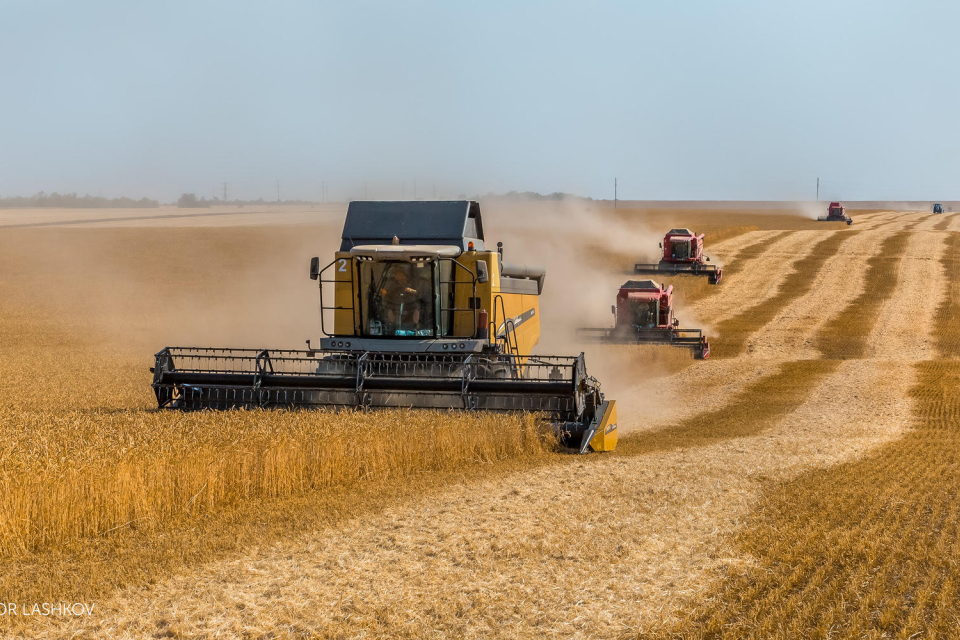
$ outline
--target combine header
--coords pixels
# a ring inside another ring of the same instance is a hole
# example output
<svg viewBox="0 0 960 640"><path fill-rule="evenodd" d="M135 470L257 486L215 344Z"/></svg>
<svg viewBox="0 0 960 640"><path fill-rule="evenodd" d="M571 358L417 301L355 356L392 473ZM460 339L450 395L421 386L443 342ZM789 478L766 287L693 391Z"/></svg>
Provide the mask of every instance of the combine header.
<svg viewBox="0 0 960 640"><path fill-rule="evenodd" d="M852 218L845 213L845 209L841 203L837 202L831 202L828 208L828 212L826 216L822 216L817 218L818 221L839 221L846 222L848 225L852 225Z"/></svg>
<svg viewBox="0 0 960 640"><path fill-rule="evenodd" d="M667 344L691 349L696 359L707 359L710 354L710 345L700 329L678 329L679 321L674 318L672 299L673 286L663 287L653 280L627 281L619 290L615 304L612 308L615 318L615 326L611 328L583 328L577 330L577 336L590 342L622 344Z"/></svg>
<svg viewBox="0 0 960 640"><path fill-rule="evenodd" d="M179 410L254 408L416 408L539 413L553 423L563 443L584 452L613 450L617 442L616 401L604 399L599 383L587 373L583 356L535 356L530 353L539 340L539 299L546 277L543 268L502 261L502 242L495 251L486 250L479 203L463 201L440 202L350 202L340 246L332 262L321 268L319 257L311 260L310 277L319 282L322 338L319 347L302 350L223 349L168 347L156 354L153 383L159 407Z"/></svg>
<svg viewBox="0 0 960 640"><path fill-rule="evenodd" d="M710 284L717 284L721 281L722 270L713 265L706 265L710 258L703 255L703 244L704 234L697 235L688 229L671 229L665 236L660 246L663 252L660 262L656 264L635 264L634 273L652 275L656 274L665 275L687 274L708 276Z"/></svg>

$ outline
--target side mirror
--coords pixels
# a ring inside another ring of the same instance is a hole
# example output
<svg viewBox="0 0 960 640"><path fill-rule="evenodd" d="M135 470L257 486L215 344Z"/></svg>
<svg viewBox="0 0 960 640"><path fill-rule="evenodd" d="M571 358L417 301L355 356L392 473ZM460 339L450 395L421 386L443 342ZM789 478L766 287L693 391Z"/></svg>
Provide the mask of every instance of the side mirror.
<svg viewBox="0 0 960 640"><path fill-rule="evenodd" d="M663 249L663 243L661 242L660 241L659 245L658 245L660 249Z"/></svg>
<svg viewBox="0 0 960 640"><path fill-rule="evenodd" d="M708 262L710 261L710 257L708 256L704 258L706 259L705 260Z"/></svg>
<svg viewBox="0 0 960 640"><path fill-rule="evenodd" d="M488 266L486 262L481 260L477 260L476 264L477 280L478 283L484 283L488 282L489 277L487 268Z"/></svg>
<svg viewBox="0 0 960 640"><path fill-rule="evenodd" d="M611 311L613 315L616 315L616 305L611 305Z"/></svg>
<svg viewBox="0 0 960 640"><path fill-rule="evenodd" d="M319 279L320 267L319 257L312 257L310 264L310 277L313 281Z"/></svg>

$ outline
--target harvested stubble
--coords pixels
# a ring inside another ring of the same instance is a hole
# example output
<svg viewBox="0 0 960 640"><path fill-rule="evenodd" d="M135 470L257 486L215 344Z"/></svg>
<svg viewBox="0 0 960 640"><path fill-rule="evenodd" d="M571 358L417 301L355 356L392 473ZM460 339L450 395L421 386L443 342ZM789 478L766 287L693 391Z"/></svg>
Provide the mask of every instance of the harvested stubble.
<svg viewBox="0 0 960 640"><path fill-rule="evenodd" d="M804 360L784 363L778 372L761 378L733 398L728 406L718 410L700 413L678 424L658 430L631 434L622 438L617 450L620 455L635 455L674 449L706 446L727 439L752 436L763 431L804 402L819 379L835 370L838 363L834 361Z"/></svg>
<svg viewBox="0 0 960 640"><path fill-rule="evenodd" d="M684 302L695 301L718 293L721 287L736 286L736 275L749 267L769 249L772 244L792 234L794 231L784 231L769 238L762 239L742 248L723 269L722 282L718 285L710 285L705 277L678 276L666 281L675 284L677 291L678 298Z"/></svg>
<svg viewBox="0 0 960 640"><path fill-rule="evenodd" d="M814 246L810 253L794 262L792 270L780 285L775 295L718 324L719 339L715 339L711 354L716 357L735 357L742 353L750 335L761 330L768 323L785 307L811 290L816 277L828 259L837 254L843 242L853 236L851 232L836 232Z"/></svg>
<svg viewBox="0 0 960 640"><path fill-rule="evenodd" d="M948 229L953 219L956 214L939 214L944 215L943 219L938 222L934 225L933 229L939 231L944 231Z"/></svg>
<svg viewBox="0 0 960 640"><path fill-rule="evenodd" d="M946 275L945 295L934 322L937 348L943 360L917 363L918 380L913 390L915 429L868 458L802 476L770 488L737 542L743 555L751 561L733 565L722 584L676 628L658 635L689 638L802 638L855 637L873 638L956 637L960 612L960 575L955 564L960 552L960 513L955 504L960 490L960 323L960 234L951 234L941 262ZM878 262L871 271L884 270Z"/></svg>
<svg viewBox="0 0 960 640"><path fill-rule="evenodd" d="M863 293L829 322L825 326L818 336L816 345L825 359L843 359L864 357L866 351L870 330L874 325L883 303L891 294L896 283L898 269L909 240L910 232L901 232L890 236L884 241L878 254L868 259L868 269Z"/></svg>
<svg viewBox="0 0 960 640"><path fill-rule="evenodd" d="M960 484L960 362L918 364L919 381L915 390L918 418L914 432L868 459L800 477L770 490L738 542L742 553L754 561L734 565L721 588L672 635L695 638L955 637L960 616L960 578L954 561L960 554L956 500Z"/></svg>
<svg viewBox="0 0 960 640"><path fill-rule="evenodd" d="M906 249L909 233L900 233L887 238L879 255L868 261L864 293L854 300L820 330L816 337L818 344L832 346L831 358L785 362L778 372L761 378L745 389L724 408L699 414L679 424L655 431L626 436L618 448L622 454L641 454L660 450L704 446L724 439L754 435L761 432L804 402L819 382L836 369L842 356L837 354L863 353L870 331L876 322L883 302L891 297L896 287L896 271ZM768 242L754 244L747 248L759 252ZM826 240L840 244L835 238L849 236L837 234Z"/></svg>

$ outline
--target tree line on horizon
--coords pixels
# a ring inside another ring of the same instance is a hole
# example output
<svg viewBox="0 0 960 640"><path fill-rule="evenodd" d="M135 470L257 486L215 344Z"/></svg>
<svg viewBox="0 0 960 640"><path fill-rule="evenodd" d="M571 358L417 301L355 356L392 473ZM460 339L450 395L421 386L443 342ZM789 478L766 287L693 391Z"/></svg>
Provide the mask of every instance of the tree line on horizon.
<svg viewBox="0 0 960 640"><path fill-rule="evenodd" d="M311 207L322 203L306 200L266 200L261 197L256 200L222 200L216 197L209 199L202 197L198 197L193 193L185 193L180 196L176 203L177 208L208 208L212 206L236 206L241 207L249 205L307 205Z"/></svg>
<svg viewBox="0 0 960 640"><path fill-rule="evenodd" d="M0 208L39 208L43 207L56 208L156 208L160 206L159 201L150 199L145 197L138 200L125 197L115 198L109 198L87 195L79 196L75 193L62 194L55 192L48 194L42 191L28 197L18 196L0 197Z"/></svg>

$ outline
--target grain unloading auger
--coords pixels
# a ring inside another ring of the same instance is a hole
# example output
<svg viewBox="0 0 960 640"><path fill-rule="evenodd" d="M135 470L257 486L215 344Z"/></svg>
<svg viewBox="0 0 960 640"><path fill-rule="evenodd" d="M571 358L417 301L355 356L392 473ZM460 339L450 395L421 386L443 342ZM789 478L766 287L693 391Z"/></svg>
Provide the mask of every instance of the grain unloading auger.
<svg viewBox="0 0 960 640"><path fill-rule="evenodd" d="M319 348L300 350L223 349L168 347L156 354L153 384L159 407L179 410L254 408L416 408L539 413L554 425L563 443L584 452L613 450L617 440L616 401L605 399L597 381L587 373L583 356L537 356L530 353L539 340L539 299L546 275L542 268L503 261L501 242L495 252L485 250L480 208L477 202L450 201L446 202L352 202L348 209L340 249L331 263L321 268L318 257L311 260L310 277L319 281L322 337Z"/></svg>
<svg viewBox="0 0 960 640"><path fill-rule="evenodd" d="M577 337L589 342L621 344L664 344L690 349L696 359L705 359L710 357L710 345L701 329L681 329L674 315L672 300L673 286L664 287L652 280L632 281L623 284L617 294L616 304L612 308L615 318L615 326L610 328L582 328L577 330Z"/></svg>
<svg viewBox="0 0 960 640"><path fill-rule="evenodd" d="M639 274L668 276L686 274L707 276L709 284L719 284L722 277L722 270L716 266L707 264L710 258L703 255L704 247L704 234L697 235L687 228L679 228L669 230L660 246L663 254L659 263L641 263L635 264L634 273Z"/></svg>

